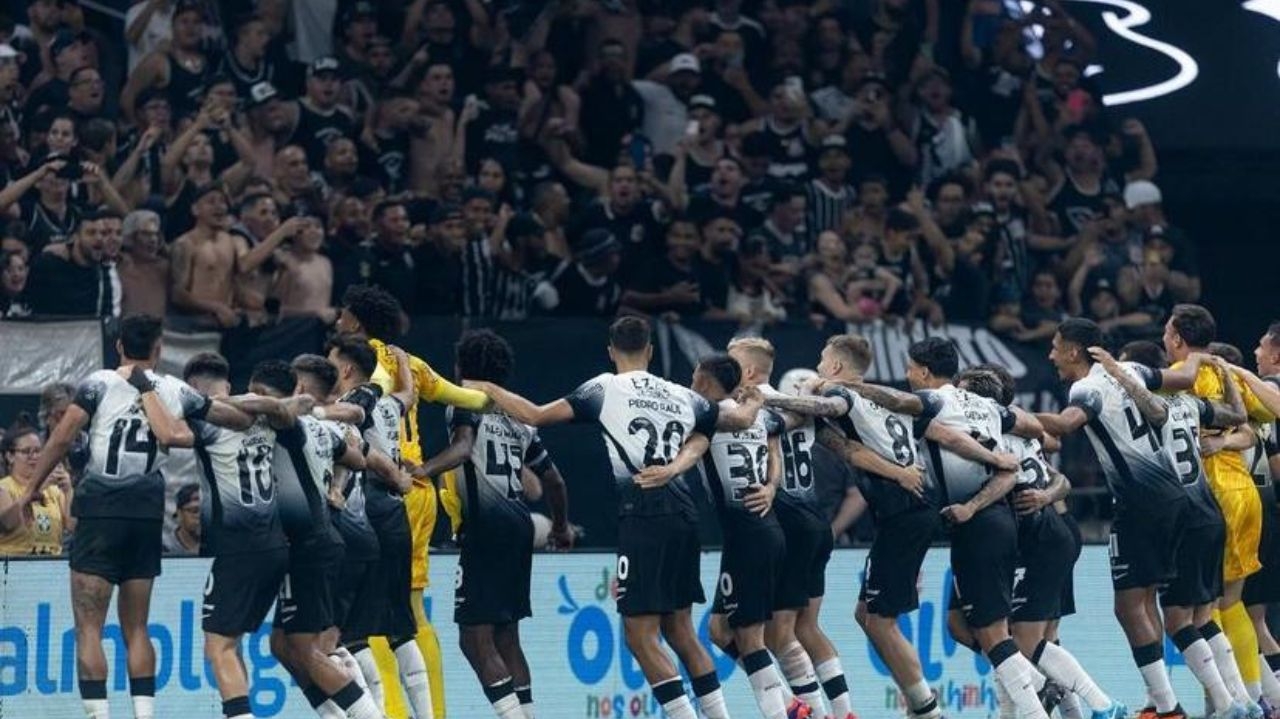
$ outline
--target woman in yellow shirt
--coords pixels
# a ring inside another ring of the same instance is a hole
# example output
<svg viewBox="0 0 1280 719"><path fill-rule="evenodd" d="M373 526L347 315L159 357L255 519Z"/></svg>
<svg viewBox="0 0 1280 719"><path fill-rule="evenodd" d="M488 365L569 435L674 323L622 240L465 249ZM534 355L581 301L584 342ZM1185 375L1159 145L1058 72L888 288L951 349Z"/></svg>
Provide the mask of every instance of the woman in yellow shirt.
<svg viewBox="0 0 1280 719"><path fill-rule="evenodd" d="M51 475L51 481L39 496L31 496L32 479L42 444L40 437L34 427L24 426L10 430L0 445L0 449L10 473L0 481L0 555L8 556L27 555L62 555L64 530L71 530L74 521L70 516L71 486L65 467L59 465Z"/></svg>

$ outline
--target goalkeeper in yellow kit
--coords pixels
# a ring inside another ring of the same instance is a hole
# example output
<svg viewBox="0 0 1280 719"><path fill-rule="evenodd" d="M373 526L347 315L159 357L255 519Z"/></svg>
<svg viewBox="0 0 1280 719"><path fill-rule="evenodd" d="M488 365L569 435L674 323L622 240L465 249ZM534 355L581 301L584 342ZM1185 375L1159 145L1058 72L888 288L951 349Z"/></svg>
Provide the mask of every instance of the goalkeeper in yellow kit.
<svg viewBox="0 0 1280 719"><path fill-rule="evenodd" d="M1223 572L1223 594L1216 613L1217 623L1210 621L1200 630L1215 652L1215 658L1230 689L1232 682L1231 662L1238 666L1238 678L1251 695L1260 681L1261 672L1256 631L1242 601L1244 580L1261 569L1259 550L1262 533L1262 506L1260 497L1241 451L1252 446L1256 439L1247 424L1220 435L1206 438L1219 450L1205 455L1203 462L1210 486L1221 509L1227 530ZM1164 374L1164 391L1190 390L1192 394L1205 400L1221 402L1238 392L1250 421L1260 423L1274 421L1275 417L1242 382L1206 359L1209 344L1215 340L1216 322L1208 310L1198 305L1182 304L1174 307L1164 331L1163 341L1172 365ZM1228 641L1215 643L1219 624ZM1235 662L1225 661L1233 653Z"/></svg>
<svg viewBox="0 0 1280 719"><path fill-rule="evenodd" d="M438 639L425 614L422 597L428 584L429 543L437 518L436 489L430 478L415 475L413 487L405 498L413 539L412 603L418 628L416 640L427 666L431 689L434 719L443 719L446 715L441 654ZM345 293L336 328L341 332L363 334L378 354L378 367L371 380L388 392L394 391L398 367L395 357L385 344L399 334L401 311L400 303L383 289L369 286L354 286ZM483 393L454 385L440 376L421 358L409 355L416 399L405 413L401 433L401 459L412 473L423 461L417 417L418 401L425 400L476 411L486 408L489 400ZM386 697L386 712L391 719L406 719L407 714L394 657L384 638L370 639Z"/></svg>

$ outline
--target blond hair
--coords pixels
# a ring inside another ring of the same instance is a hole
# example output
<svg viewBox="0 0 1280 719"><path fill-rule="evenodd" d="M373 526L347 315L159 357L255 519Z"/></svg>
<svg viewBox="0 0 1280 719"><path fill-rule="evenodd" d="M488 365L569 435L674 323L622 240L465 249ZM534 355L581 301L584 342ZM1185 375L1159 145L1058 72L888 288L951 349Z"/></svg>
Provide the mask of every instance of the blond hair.
<svg viewBox="0 0 1280 719"><path fill-rule="evenodd" d="M735 350L741 350L747 354L755 368L767 377L771 372L776 355L775 348L769 340L758 337L739 337L731 340L726 348L731 352Z"/></svg>
<svg viewBox="0 0 1280 719"><path fill-rule="evenodd" d="M870 342L864 337L854 334L835 335L827 340L826 345L842 353L850 362L852 369L859 374L866 372L871 366L874 356Z"/></svg>

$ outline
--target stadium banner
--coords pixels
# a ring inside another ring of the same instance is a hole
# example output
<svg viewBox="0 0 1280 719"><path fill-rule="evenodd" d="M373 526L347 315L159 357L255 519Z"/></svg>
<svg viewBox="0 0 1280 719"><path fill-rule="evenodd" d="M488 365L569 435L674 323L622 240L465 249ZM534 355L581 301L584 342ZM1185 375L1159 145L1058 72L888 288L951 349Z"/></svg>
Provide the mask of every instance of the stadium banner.
<svg viewBox="0 0 1280 719"><path fill-rule="evenodd" d="M0 321L0 344L4 349L4 360L0 362L0 394L13 395L39 395L43 387L57 381L77 380L103 367L104 351L104 324L98 320L34 321Z"/></svg>
<svg viewBox="0 0 1280 719"><path fill-rule="evenodd" d="M615 557L604 553L535 554L532 588L533 618L524 622L520 635L533 672L533 687L539 715L561 719L621 719L662 716L626 646L613 599ZM68 565L61 561L5 561L0 589L0 716L76 719L84 715L76 690L72 613L68 593ZM210 561L199 559L166 559L153 599L151 631L157 654L157 716L212 719L222 716L211 669L204 661L200 622L200 595ZM919 652L927 681L937 690L946 716L968 719L997 716L993 672L987 662L951 640L945 626L951 575L946 548L930 550L920 577L920 608L900 621L905 635ZM1087 546L1074 574L1078 614L1063 620L1061 639L1105 690L1134 709L1144 705L1143 686L1113 612L1106 547ZM895 719L903 714L902 702L889 674L852 618L866 550L836 550L830 565L822 624L841 653L857 714L865 719ZM486 717L492 712L459 649L451 607L457 556L444 554L433 558L427 608L436 626L443 652L448 715L455 717ZM269 624L244 642L243 653L251 682L250 696L255 717L297 719L315 716L269 650ZM759 716L745 675L707 641L709 605L695 606L694 619L715 660L733 717ZM130 717L121 634L114 621L105 631L112 713ZM1166 642L1166 657L1176 691L1189 710L1198 706L1202 692L1172 645ZM718 579L718 552L705 552L702 559L702 581L709 597Z"/></svg>

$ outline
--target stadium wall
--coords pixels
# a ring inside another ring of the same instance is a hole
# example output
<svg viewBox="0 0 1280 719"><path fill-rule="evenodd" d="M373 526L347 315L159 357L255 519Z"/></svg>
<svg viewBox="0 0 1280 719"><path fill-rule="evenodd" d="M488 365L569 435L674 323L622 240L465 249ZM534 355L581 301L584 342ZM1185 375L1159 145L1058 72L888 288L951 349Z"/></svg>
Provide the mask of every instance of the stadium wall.
<svg viewBox="0 0 1280 719"><path fill-rule="evenodd" d="M540 715L560 719L622 719L661 716L637 665L626 649L612 599L615 559L611 553L536 554L532 590L533 618L522 625L522 637L534 674L534 692ZM0 560L0 717L82 718L74 671L74 637L66 561ZM166 559L152 605L152 635L158 651L157 715L201 719L220 718L220 705L210 668L204 663L200 624L200 590L204 585L209 559ZM931 549L920 578L920 609L901 620L903 631L920 653L926 678L938 691L946 714L954 719L996 717L993 677L989 663L951 641L944 626L951 576L946 548ZM1086 546L1074 576L1078 613L1063 622L1062 639L1101 686L1133 708L1144 704L1142 684L1112 610L1107 551L1105 546ZM852 616L866 550L837 550L830 564L823 624L842 654L857 714L865 719L891 719L903 715L899 695ZM428 606L443 647L449 716L487 716L492 712L458 647L451 607L457 555L433 556ZM268 649L269 624L247 639L242 651L251 677L254 716L299 719L314 716ZM758 716L744 674L712 647L732 715L740 717ZM106 639L113 713L130 715L119 629L111 623ZM1199 705L1201 691L1171 644L1166 643L1166 655L1176 690L1190 710ZM702 582L709 599L718 579L719 552L706 552L702 559ZM696 607L694 615L706 643L709 603Z"/></svg>

